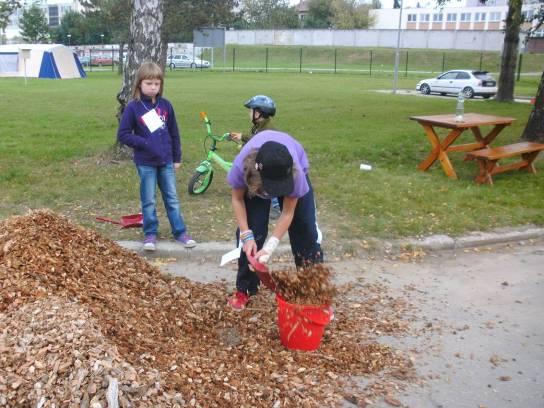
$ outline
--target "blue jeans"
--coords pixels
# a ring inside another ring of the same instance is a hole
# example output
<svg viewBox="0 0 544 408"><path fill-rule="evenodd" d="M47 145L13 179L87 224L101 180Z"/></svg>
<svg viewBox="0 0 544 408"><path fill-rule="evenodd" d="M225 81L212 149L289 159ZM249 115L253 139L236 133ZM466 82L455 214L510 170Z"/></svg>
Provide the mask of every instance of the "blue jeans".
<svg viewBox="0 0 544 408"><path fill-rule="evenodd" d="M186 227L181 212L176 187L175 169L172 163L162 166L154 166L136 165L140 180L140 194L143 219L143 231L145 235L157 235L159 222L158 221L156 209L156 187L159 187L171 227L172 234L176 238L186 231Z"/></svg>

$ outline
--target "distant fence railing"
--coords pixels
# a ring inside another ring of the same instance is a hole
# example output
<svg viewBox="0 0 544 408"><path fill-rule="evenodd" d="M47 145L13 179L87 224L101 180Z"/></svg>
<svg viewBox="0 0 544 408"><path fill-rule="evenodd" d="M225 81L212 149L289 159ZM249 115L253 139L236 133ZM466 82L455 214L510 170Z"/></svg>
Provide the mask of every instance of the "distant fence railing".
<svg viewBox="0 0 544 408"><path fill-rule="evenodd" d="M396 50L389 48L331 47L253 46L227 46L227 49L207 48L201 50L200 58L211 62L210 69L223 71L274 72L353 74L373 76L392 76L395 68L394 64ZM399 53L398 73L406 77L440 73L452 69L469 69L486 71L497 74L500 70L501 56L497 51L458 51L401 49ZM118 49L86 49L79 52L80 58L86 70L91 71L115 70L116 64L120 61ZM544 55L540 54L525 53L519 55L517 67L518 78L523 75L541 75L544 70ZM173 48L169 48L168 55L178 52ZM206 69L200 67L195 70Z"/></svg>
<svg viewBox="0 0 544 408"><path fill-rule="evenodd" d="M369 75L393 75L396 49L382 48L371 49L355 47L268 47L246 46L228 46L225 54L222 49L205 49L201 58L214 60L213 68L219 70L242 71L277 72L347 73ZM405 76L438 73L453 69L464 69L483 70L494 73L500 72L501 56L499 52L491 51L458 51L401 49L399 53L399 73ZM544 54L520 54L518 62L519 75L540 74L544 71Z"/></svg>

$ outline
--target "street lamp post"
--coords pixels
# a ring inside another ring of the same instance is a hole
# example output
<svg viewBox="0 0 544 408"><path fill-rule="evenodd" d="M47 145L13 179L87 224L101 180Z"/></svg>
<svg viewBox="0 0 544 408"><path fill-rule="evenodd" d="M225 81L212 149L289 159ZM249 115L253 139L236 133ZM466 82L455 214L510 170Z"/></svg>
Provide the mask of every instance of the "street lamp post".
<svg viewBox="0 0 544 408"><path fill-rule="evenodd" d="M71 36L72 36L71 34L67 34L68 41L68 45L70 48L71 42Z"/></svg>
<svg viewBox="0 0 544 408"><path fill-rule="evenodd" d="M397 36L397 41L395 57L394 74L393 91L391 92L395 95L397 91L398 73L400 58L400 46L401 32L402 14L403 4L402 0L399 1L400 5L399 18Z"/></svg>
<svg viewBox="0 0 544 408"><path fill-rule="evenodd" d="M104 48L104 34L100 34L101 39L102 49Z"/></svg>

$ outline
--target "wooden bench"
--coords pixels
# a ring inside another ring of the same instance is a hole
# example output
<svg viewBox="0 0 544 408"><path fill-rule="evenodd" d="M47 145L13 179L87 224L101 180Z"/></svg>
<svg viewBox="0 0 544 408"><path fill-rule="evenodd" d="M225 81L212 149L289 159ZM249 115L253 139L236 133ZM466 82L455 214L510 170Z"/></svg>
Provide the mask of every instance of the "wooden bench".
<svg viewBox="0 0 544 408"><path fill-rule="evenodd" d="M533 163L540 151L544 150L544 144L529 142L522 142L514 144L477 150L467 153L466 159L477 160L479 165L479 173L474 180L479 184L484 183L493 184L492 176L495 174L517 169L526 169L531 173L537 173ZM497 162L501 159L509 158L521 155L521 160L516 162L499 166Z"/></svg>

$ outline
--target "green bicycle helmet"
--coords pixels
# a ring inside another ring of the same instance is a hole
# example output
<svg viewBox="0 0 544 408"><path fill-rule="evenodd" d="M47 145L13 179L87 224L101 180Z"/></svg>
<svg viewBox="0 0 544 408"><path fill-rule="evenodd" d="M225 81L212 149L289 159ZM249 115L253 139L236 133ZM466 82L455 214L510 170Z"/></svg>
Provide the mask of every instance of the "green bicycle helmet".
<svg viewBox="0 0 544 408"><path fill-rule="evenodd" d="M257 95L254 96L244 103L244 106L249 109L253 109L260 112L264 118L275 116L276 111L276 105L274 101L269 97L265 95Z"/></svg>

